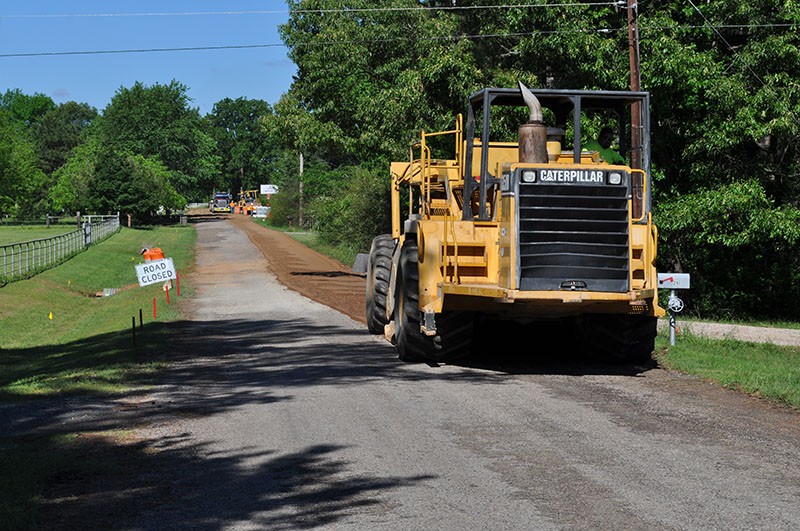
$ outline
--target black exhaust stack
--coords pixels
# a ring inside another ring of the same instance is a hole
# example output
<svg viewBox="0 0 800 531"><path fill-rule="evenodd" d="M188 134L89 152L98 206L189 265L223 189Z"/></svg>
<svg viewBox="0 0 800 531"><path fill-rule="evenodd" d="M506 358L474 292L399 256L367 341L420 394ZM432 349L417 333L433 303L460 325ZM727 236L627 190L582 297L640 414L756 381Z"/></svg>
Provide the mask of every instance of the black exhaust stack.
<svg viewBox="0 0 800 531"><path fill-rule="evenodd" d="M549 161L547 148L547 128L543 121L543 114L541 105L537 98L519 81L519 86L524 100L530 112L529 121L519 127L519 162L528 163L546 163Z"/></svg>

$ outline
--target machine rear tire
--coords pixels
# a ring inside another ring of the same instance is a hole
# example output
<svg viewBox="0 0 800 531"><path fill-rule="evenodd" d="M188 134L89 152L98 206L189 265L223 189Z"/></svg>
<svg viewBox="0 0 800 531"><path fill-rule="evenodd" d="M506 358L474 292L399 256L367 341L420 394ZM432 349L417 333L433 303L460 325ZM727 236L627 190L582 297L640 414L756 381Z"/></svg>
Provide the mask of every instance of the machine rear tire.
<svg viewBox="0 0 800 531"><path fill-rule="evenodd" d="M428 336L421 332L420 327L418 249L416 241L407 241L401 251L397 293L394 316L396 332L396 342L399 359L408 362L431 361L441 362L452 361L469 355L473 338L475 318L473 314L468 312L443 312L436 316L437 335Z"/></svg>
<svg viewBox="0 0 800 531"><path fill-rule="evenodd" d="M395 244L393 238L388 233L374 237L368 259L366 290L366 319L369 332L373 334L383 334L385 325L390 321L387 312L387 299L389 291L392 263L392 256Z"/></svg>
<svg viewBox="0 0 800 531"><path fill-rule="evenodd" d="M650 360L655 347L655 338L657 334L657 318L651 316L629 315L590 315L585 318L584 325L585 352L592 358L600 361L614 363L641 363Z"/></svg>

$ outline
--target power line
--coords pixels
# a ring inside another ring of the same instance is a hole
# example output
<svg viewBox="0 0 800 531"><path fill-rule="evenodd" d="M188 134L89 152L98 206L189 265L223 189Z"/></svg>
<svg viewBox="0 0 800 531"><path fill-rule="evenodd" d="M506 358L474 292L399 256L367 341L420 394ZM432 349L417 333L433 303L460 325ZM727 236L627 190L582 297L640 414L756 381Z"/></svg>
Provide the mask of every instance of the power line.
<svg viewBox="0 0 800 531"><path fill-rule="evenodd" d="M336 14L374 12L445 11L455 11L518 8L590 7L595 6L618 6L618 2L611 1L603 2L578 2L554 4L515 4L460 6L408 7L347 8L286 10L258 10L236 11L200 12L159 12L137 13L91 13L57 14L5 15L0 15L0 19L12 19L29 18L33 19L54 18L92 18L115 17L150 17L173 16L209 16L299 14Z"/></svg>
<svg viewBox="0 0 800 531"><path fill-rule="evenodd" d="M526 32L463 35L420 38L402 38L371 40L325 41L300 44L296 47L309 46L320 46L352 44L406 42L411 40L420 41L439 41L446 40L521 37L540 35L588 33L595 33L608 34L623 31L624 28L591 28L589 29L557 30ZM281 47L287 47L284 43L271 44L230 45L183 47L146 48L134 49L102 50L67 51L57 52L34 52L4 53L0 54L0 58L93 55L148 53L250 49ZM727 25L712 27L715 32L717 29L788 28L793 24L762 24L756 25L744 24L742 25ZM707 23L702 25L666 26L640 26L638 31L643 32L658 30L695 29L708 28ZM734 51L727 42L723 37L724 42Z"/></svg>
<svg viewBox="0 0 800 531"><path fill-rule="evenodd" d="M167 52L186 51L202 51L217 50L240 49L249 49L279 47L287 46L283 44L255 44L253 45L236 45L214 46L184 47L134 49L108 50L76 51L50 52L29 52L0 54L0 58L17 57L69 56L76 55L93 55L116 54L141 53Z"/></svg>
<svg viewBox="0 0 800 531"><path fill-rule="evenodd" d="M623 28L596 28L594 29L572 30L550 30L529 32L462 35L416 38L418 37L360 40L318 41L298 44L294 47L343 45L354 44L369 44L399 42L439 41L469 39L474 40L492 38L521 37L525 36L574 33L609 33L623 31ZM253 44L246 45L208 46L130 49L112 50L74 51L54 52L29 52L0 54L0 58L22 57L89 55L161 52L221 50L232 49L249 49L275 47L288 47L284 44Z"/></svg>
<svg viewBox="0 0 800 531"><path fill-rule="evenodd" d="M740 57L736 51L718 30L711 23L699 9L695 5L692 0L688 0L691 5L703 19L706 25L712 29L719 37L725 44L728 48L730 52L734 53L734 58ZM748 64L745 64L745 66L750 72L763 86L767 86L764 82Z"/></svg>

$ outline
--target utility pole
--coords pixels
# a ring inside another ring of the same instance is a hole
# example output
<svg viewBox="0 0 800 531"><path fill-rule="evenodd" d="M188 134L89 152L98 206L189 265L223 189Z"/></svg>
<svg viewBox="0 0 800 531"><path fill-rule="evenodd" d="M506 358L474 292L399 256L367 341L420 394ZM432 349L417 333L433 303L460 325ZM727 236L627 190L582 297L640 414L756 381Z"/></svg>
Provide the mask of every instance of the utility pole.
<svg viewBox="0 0 800 531"><path fill-rule="evenodd" d="M304 162L303 153L301 152L299 156L299 202L298 223L298 227L303 227L303 180L302 178L303 174Z"/></svg>
<svg viewBox="0 0 800 531"><path fill-rule="evenodd" d="M629 41L630 75L630 91L641 91L639 63L638 7L637 0L627 0L628 33ZM643 162L642 129L640 103L636 102L631 107L631 166L638 169L642 169ZM641 214L641 210L643 190L642 175L634 172L632 181L634 197L633 205L634 209L633 215L637 219Z"/></svg>

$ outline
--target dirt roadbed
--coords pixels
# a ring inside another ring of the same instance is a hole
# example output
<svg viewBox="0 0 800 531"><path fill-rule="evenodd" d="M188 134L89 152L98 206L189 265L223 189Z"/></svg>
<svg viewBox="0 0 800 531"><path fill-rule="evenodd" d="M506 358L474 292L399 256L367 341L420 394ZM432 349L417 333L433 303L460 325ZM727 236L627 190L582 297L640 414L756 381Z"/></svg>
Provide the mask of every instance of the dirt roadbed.
<svg viewBox="0 0 800 531"><path fill-rule="evenodd" d="M350 267L323 255L303 245L287 234L279 231L267 229L247 216L234 214L225 217L234 225L245 232L250 240L263 254L268 264L269 269L283 285L315 301L335 309L355 320L365 323L365 300L366 281L364 275L354 272Z"/></svg>

